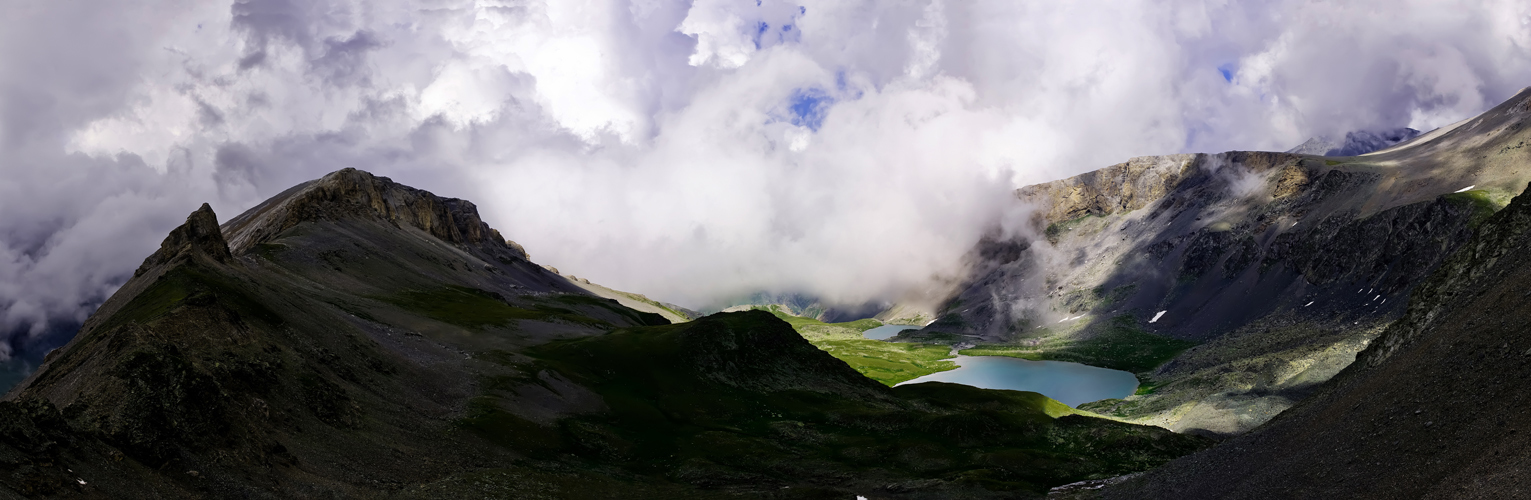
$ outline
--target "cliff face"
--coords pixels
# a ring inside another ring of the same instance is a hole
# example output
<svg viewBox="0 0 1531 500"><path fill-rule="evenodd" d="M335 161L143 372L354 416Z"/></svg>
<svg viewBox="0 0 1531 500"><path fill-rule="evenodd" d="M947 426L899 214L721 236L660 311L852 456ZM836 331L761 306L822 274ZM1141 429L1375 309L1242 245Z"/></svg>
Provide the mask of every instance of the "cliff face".
<svg viewBox="0 0 1531 500"><path fill-rule="evenodd" d="M1407 311L1360 354L1357 360L1310 398L1253 432L1107 489L1105 498L1521 498L1531 494L1525 475L1531 464L1525 450L1531 447L1531 418L1525 411L1525 381L1531 374L1531 342L1524 330L1531 317L1526 285L1531 278L1531 194L1523 194L1477 228L1474 236L1413 292Z"/></svg>
<svg viewBox="0 0 1531 500"><path fill-rule="evenodd" d="M928 327L900 338L973 347L975 352L1066 360L1132 370L1159 387L1156 393L1091 407L1178 430L1226 434L1244 432L1290 405L1344 366L1386 325L1401 314L1408 294L1472 235L1473 229L1531 180L1531 151L1521 146L1531 138L1522 104L1531 101L1531 90L1523 93L1478 117L1382 151L1355 157L1320 157L1283 153L1238 152L1136 158L1098 171L1017 190L1018 202L1034 208L1029 232L988 237L969 254L971 274Z"/></svg>
<svg viewBox="0 0 1531 500"><path fill-rule="evenodd" d="M1052 224L1090 215L1099 216L1132 211L1163 198L1186 177L1194 172L1193 164L1202 160L1202 155L1185 154L1134 158L1126 162L1070 178L1024 187L1017 190L1015 195L1024 203L1036 206L1045 223Z"/></svg>
<svg viewBox="0 0 1531 500"><path fill-rule="evenodd" d="M466 200L439 197L421 190L398 184L386 177L378 177L368 172L347 168L290 189L229 221L225 228L233 252L242 253L303 222L349 218L370 218L417 229L451 244L467 247L479 247L491 252L499 251L512 254L524 260L527 256L521 247L504 239L499 232L482 221L474 204Z"/></svg>

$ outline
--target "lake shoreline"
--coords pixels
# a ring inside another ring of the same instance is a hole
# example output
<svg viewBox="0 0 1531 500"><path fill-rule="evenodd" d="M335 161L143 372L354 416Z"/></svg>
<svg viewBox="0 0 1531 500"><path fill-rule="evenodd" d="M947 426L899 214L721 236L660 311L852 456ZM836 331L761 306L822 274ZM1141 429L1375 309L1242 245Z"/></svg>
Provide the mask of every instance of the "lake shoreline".
<svg viewBox="0 0 1531 500"><path fill-rule="evenodd" d="M934 373L899 383L894 386L934 381L960 384L987 389L1028 391L1042 394L1072 407L1099 400L1124 398L1136 392L1139 383L1135 375L1124 371L1064 361L1036 361L1004 356L972 356L960 354L949 360L959 365L957 369Z"/></svg>

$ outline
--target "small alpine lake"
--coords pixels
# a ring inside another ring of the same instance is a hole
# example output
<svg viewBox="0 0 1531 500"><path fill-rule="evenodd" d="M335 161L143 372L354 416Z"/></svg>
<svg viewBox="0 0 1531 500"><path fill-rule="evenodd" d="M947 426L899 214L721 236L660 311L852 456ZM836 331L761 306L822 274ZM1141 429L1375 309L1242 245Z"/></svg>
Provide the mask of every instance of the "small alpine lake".
<svg viewBox="0 0 1531 500"><path fill-rule="evenodd" d="M953 361L960 365L957 369L935 373L900 383L900 385L934 381L960 384L983 388L1037 392L1070 406L1106 399L1124 398L1136 392L1138 381L1134 375L1128 372L1068 362L1052 361L1035 361L1003 356L972 356L958 355Z"/></svg>
<svg viewBox="0 0 1531 500"><path fill-rule="evenodd" d="M905 325L893 325L889 324L869 329L862 333L865 338L877 340L885 340L895 336L902 331L919 329L921 326Z"/></svg>

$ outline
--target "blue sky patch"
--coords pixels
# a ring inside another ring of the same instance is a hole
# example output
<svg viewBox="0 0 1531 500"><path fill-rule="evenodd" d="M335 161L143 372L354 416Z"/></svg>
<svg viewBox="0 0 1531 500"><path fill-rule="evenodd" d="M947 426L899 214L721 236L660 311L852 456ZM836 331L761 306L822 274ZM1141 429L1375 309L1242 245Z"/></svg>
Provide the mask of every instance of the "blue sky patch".
<svg viewBox="0 0 1531 500"><path fill-rule="evenodd" d="M744 33L749 36L756 50L761 50L778 44L799 42L801 38L801 28L795 24L806 12L806 7L800 6L794 11L787 11L791 17L784 19L766 12L761 14L769 19L758 20L751 24L746 24L743 28ZM761 2L757 0L757 6L761 6Z"/></svg>
<svg viewBox="0 0 1531 500"><path fill-rule="evenodd" d="M820 88L800 88L795 90L789 100L788 108L791 116L790 123L797 126L804 126L814 131L820 128L827 112L835 100Z"/></svg>
<svg viewBox="0 0 1531 500"><path fill-rule="evenodd" d="M1230 83L1237 70L1235 63L1228 63L1218 67L1217 69L1226 82Z"/></svg>

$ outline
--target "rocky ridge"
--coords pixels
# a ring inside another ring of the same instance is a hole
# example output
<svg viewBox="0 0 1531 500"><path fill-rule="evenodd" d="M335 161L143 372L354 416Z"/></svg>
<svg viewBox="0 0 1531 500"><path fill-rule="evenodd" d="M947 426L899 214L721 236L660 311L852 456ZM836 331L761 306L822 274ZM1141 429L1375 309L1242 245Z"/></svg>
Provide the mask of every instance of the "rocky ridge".
<svg viewBox="0 0 1531 500"><path fill-rule="evenodd" d="M423 231L442 241L461 246L477 246L492 250L502 250L524 260L528 258L522 246L503 238L499 232L482 221L475 205L466 200L438 197L427 192L396 183L390 179L352 168L346 168L289 189L230 220L225 227L232 251L242 253L303 222L328 219L366 217L385 221L396 226L407 226Z"/></svg>
<svg viewBox="0 0 1531 500"><path fill-rule="evenodd" d="M1531 372L1531 342L1523 333L1531 314L1524 300L1531 275L1531 257L1521 250L1531 245L1531 194L1523 194L1476 229L1476 235L1413 292L1405 315L1391 325L1351 364L1308 399L1253 432L1142 475L1123 480L1102 490L1102 498L1518 498L1531 494L1524 476L1531 463L1525 456L1531 419L1524 411L1523 381Z"/></svg>
<svg viewBox="0 0 1531 500"><path fill-rule="evenodd" d="M1093 406L1095 410L1179 430L1228 435L1246 431L1286 408L1349 363L1388 323L1402 315L1406 296L1471 236L1474 228L1503 205L1531 178L1524 103L1531 102L1531 91L1526 91L1473 119L1366 156L1322 157L1283 153L1240 152L1138 158L1094 172L1017 190L1018 202L1034 207L1028 232L987 237L969 255L971 274L941 309L939 318L923 330L900 335L901 340L976 345L971 353L1060 359L1134 370L1157 392ZM1122 356L1161 360L1159 368L1146 370ZM1200 344L1179 354L1179 339Z"/></svg>

